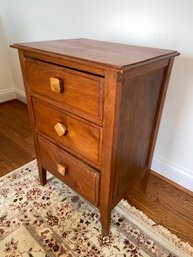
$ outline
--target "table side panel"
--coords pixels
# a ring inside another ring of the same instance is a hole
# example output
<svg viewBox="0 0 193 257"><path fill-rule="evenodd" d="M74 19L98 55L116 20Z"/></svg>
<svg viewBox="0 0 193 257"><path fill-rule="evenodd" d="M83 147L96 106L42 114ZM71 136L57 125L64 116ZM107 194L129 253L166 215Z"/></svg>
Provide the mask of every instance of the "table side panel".
<svg viewBox="0 0 193 257"><path fill-rule="evenodd" d="M114 202L119 201L119 197L123 197L123 193L132 188L147 167L147 160L150 149L150 144L152 139L152 135L158 106L160 100L162 88L165 87L164 81L164 77L167 70L167 65L154 70L150 69L150 72L143 73L139 76L136 76L123 80L119 115L117 125L118 123L117 146L115 172Z"/></svg>

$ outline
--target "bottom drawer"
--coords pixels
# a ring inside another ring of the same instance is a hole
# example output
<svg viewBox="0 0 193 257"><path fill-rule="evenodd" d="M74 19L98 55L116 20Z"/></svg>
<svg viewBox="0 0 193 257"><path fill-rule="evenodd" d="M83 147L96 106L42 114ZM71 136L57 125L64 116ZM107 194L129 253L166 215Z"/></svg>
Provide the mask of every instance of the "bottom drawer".
<svg viewBox="0 0 193 257"><path fill-rule="evenodd" d="M81 194L83 197L96 206L98 206L99 184L99 173L90 167L78 160L74 157L67 153L63 150L46 140L40 137L38 137L39 148L40 152L40 156L42 167L44 168L61 180L74 190Z"/></svg>

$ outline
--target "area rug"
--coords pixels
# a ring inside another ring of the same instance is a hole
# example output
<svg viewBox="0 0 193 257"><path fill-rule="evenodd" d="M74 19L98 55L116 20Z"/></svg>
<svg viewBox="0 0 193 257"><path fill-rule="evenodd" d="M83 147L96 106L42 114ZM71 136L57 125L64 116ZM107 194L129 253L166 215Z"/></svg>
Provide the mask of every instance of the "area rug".
<svg viewBox="0 0 193 257"><path fill-rule="evenodd" d="M0 179L0 257L81 257L127 257L149 256L172 257L177 256L184 257L193 256L193 250L188 243L184 243L161 226L157 226L154 222L146 217L143 213L131 206L126 201L121 201L112 213L111 232L105 240L101 237L101 231L100 218L98 210L53 176L49 174L48 182L44 187L39 184L38 174L36 161L35 160L30 163L5 176Z"/></svg>

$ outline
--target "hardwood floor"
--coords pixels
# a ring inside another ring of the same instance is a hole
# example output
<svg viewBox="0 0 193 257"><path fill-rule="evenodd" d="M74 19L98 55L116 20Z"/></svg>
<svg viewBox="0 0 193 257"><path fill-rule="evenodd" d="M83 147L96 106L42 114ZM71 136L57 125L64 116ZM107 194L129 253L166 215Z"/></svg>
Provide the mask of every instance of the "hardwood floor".
<svg viewBox="0 0 193 257"><path fill-rule="evenodd" d="M140 189L140 186L136 186L130 193L127 198L131 205L134 205L145 213L156 222L164 226L183 240L189 242L193 247L193 221L192 217L193 213L193 193L185 189L166 179L152 171L148 183L147 189L145 193ZM15 100L7 103L0 104L0 176L2 176L13 170L34 159L35 157L32 135L29 119L27 107L26 105Z"/></svg>
<svg viewBox="0 0 193 257"><path fill-rule="evenodd" d="M27 107L26 105L16 100L0 104L0 177L15 169L34 159L35 159L34 147L33 146L32 133L30 125Z"/></svg>
<svg viewBox="0 0 193 257"><path fill-rule="evenodd" d="M145 193L141 190L139 186L135 187L130 193L127 197L128 202L132 205L141 210L150 218L158 224L162 225L175 234L184 241L190 243L193 247L193 221L192 217L193 213L193 193L179 186L173 182L167 179L152 171L149 179L147 188Z"/></svg>

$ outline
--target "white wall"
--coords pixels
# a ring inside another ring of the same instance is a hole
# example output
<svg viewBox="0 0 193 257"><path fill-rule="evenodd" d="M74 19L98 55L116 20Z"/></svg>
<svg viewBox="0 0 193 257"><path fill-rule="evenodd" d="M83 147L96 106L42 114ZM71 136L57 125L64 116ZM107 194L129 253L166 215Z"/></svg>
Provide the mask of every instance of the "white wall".
<svg viewBox="0 0 193 257"><path fill-rule="evenodd" d="M170 82L157 143L152 168L156 170L160 173L192 190L193 192L193 159L192 155L193 143L193 103L192 99L193 91L193 35L192 31L193 17L192 13L193 7L193 0L156 0L158 1L150 0L84 0L19 0L15 1L11 0L0 0L4 29L6 37L8 43L55 39L79 37L83 37L148 46L178 50L182 55L176 58ZM21 75L16 51L9 49L15 83L17 90L23 90Z"/></svg>
<svg viewBox="0 0 193 257"><path fill-rule="evenodd" d="M5 40L4 33L1 21L1 14L0 17L0 102L6 101L10 99L15 97L15 94L14 83L11 70L10 59L8 52L7 44Z"/></svg>

